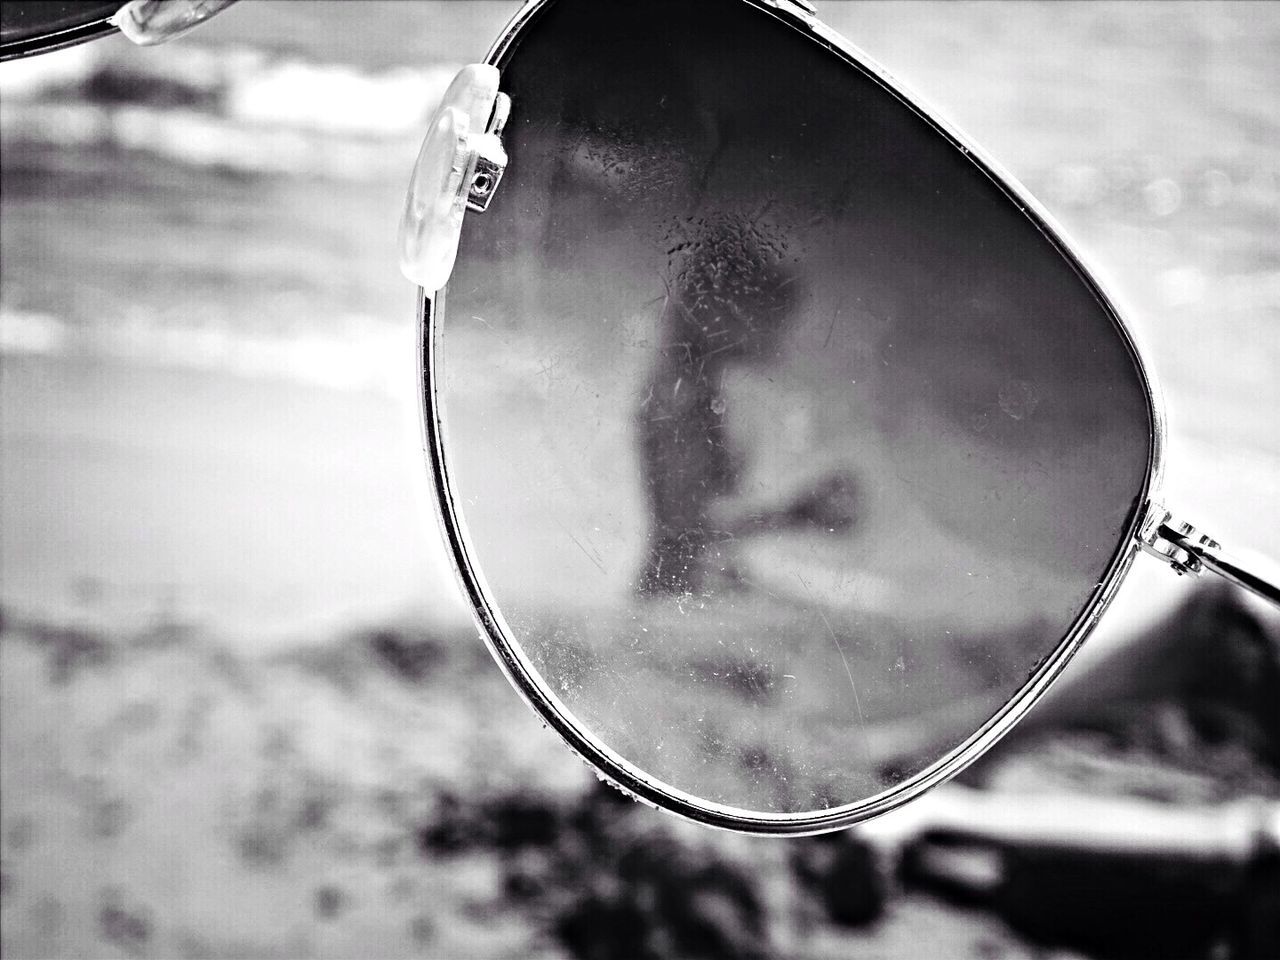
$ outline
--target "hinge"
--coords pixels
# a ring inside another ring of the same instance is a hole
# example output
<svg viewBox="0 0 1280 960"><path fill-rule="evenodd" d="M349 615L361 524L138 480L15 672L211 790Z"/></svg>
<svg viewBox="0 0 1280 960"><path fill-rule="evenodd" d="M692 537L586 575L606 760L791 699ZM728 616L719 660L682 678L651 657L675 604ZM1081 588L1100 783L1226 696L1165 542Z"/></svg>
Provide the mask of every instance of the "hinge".
<svg viewBox="0 0 1280 960"><path fill-rule="evenodd" d="M1257 557L1251 558L1246 566L1238 559L1227 554L1220 543L1208 536L1200 533L1190 524L1178 519L1160 503L1148 502L1146 516L1136 535L1143 550L1164 561L1179 575L1186 573L1198 575L1207 570L1280 607L1280 577L1274 564Z"/></svg>
<svg viewBox="0 0 1280 960"><path fill-rule="evenodd" d="M1204 558L1222 549L1221 544L1206 535L1199 533L1194 526L1178 519L1160 503L1153 501L1148 505L1146 518L1138 532L1138 539L1144 551L1164 561L1179 575L1189 573L1197 576L1204 572Z"/></svg>
<svg viewBox="0 0 1280 960"><path fill-rule="evenodd" d="M807 0L762 0L766 5L783 13L788 14L806 22L817 20L818 13L816 7Z"/></svg>

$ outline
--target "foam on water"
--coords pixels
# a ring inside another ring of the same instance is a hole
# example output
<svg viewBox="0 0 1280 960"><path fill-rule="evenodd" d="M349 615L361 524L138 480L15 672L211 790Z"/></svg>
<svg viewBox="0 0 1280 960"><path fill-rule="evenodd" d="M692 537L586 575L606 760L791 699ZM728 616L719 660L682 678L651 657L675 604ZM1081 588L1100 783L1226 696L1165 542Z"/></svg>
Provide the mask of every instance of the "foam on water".
<svg viewBox="0 0 1280 960"><path fill-rule="evenodd" d="M413 382L414 332L408 323L397 324L358 314L339 317L332 326L334 333L273 336L235 328L225 323L211 323L197 327L177 327L160 320L151 322L135 317L129 323L85 329L48 314L18 310L0 304L0 356L104 356L140 364L179 369L214 371L240 377L285 381L343 391L369 391L403 399Z"/></svg>
<svg viewBox="0 0 1280 960"><path fill-rule="evenodd" d="M402 177L426 120L461 64L436 62L422 67L399 66L371 72L347 65L280 58L243 46L208 48L183 43L180 47L159 47L141 56L135 51L83 46L5 65L0 71L0 129L9 149L23 144L111 146L146 151L184 163L248 171L311 174L363 181L391 174Z"/></svg>

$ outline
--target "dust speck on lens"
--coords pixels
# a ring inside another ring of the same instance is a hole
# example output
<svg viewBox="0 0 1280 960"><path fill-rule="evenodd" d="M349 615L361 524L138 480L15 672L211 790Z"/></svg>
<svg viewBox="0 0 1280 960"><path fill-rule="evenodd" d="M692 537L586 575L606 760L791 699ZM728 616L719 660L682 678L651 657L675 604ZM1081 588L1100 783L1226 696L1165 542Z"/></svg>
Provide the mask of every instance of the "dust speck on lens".
<svg viewBox="0 0 1280 960"><path fill-rule="evenodd" d="M1010 378L999 390L998 401L1001 411L1014 420L1022 420L1031 416L1039 402L1039 396L1033 384L1022 379Z"/></svg>

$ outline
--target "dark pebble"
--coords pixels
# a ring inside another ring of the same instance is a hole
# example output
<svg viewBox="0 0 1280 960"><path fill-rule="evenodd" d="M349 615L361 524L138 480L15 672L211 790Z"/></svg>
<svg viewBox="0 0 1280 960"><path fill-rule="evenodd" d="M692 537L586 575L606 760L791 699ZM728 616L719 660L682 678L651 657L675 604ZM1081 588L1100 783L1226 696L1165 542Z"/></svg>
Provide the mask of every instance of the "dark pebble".
<svg viewBox="0 0 1280 960"><path fill-rule="evenodd" d="M152 933L151 921L143 911L131 911L116 903L107 903L100 908L98 919L100 932L106 940L132 952L139 950L150 941Z"/></svg>
<svg viewBox="0 0 1280 960"><path fill-rule="evenodd" d="M346 895L342 889L333 885L326 885L317 889L314 897L316 915L322 919L332 919L338 916L346 904Z"/></svg>

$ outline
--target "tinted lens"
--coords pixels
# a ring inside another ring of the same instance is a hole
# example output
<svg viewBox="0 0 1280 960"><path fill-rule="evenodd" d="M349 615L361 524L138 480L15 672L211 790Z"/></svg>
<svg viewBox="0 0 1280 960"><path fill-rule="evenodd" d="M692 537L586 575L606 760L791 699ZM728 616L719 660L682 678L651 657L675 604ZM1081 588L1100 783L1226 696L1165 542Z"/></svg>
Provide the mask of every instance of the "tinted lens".
<svg viewBox="0 0 1280 960"><path fill-rule="evenodd" d="M1152 462L1149 395L1117 321L1064 254L980 166L868 73L772 15L742 3L609 4L563 0L542 11L498 64L514 106L505 136L511 164L488 213L468 217L437 343L435 387L454 502L491 601L543 687L609 748L663 783L718 804L771 813L817 811L857 802L899 784L956 748L1050 663L1117 564Z"/></svg>
<svg viewBox="0 0 1280 960"><path fill-rule="evenodd" d="M6 0L0 6L0 59L19 57L47 51L102 35L113 29L106 21L124 4L125 0L101 2L97 0Z"/></svg>

